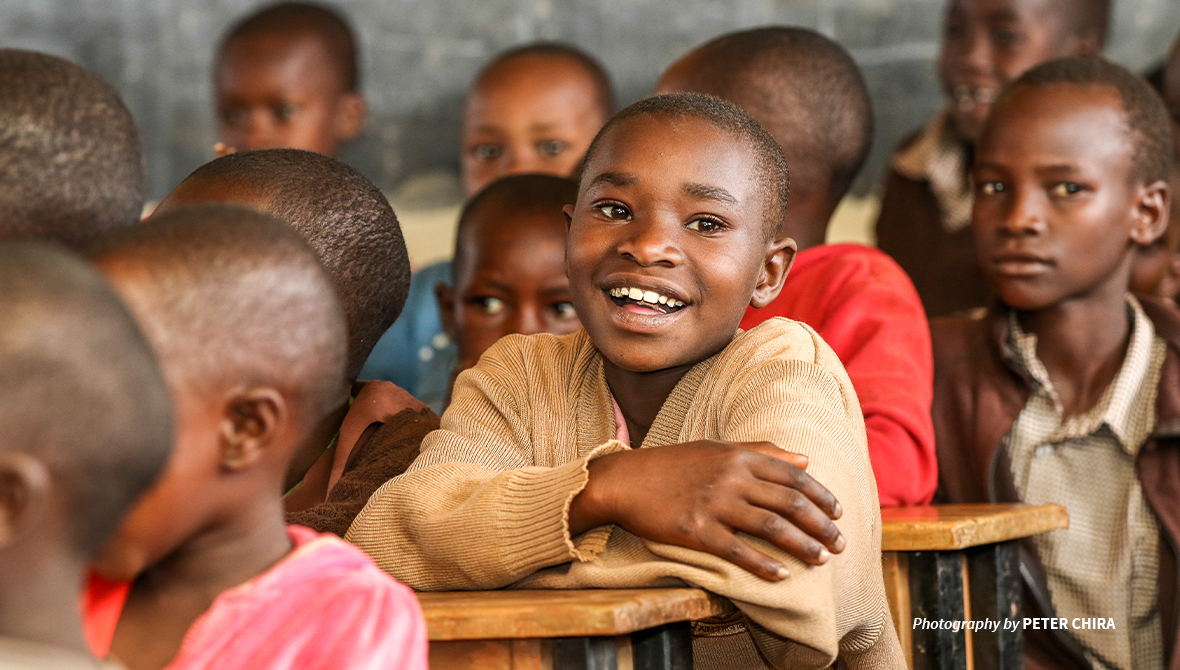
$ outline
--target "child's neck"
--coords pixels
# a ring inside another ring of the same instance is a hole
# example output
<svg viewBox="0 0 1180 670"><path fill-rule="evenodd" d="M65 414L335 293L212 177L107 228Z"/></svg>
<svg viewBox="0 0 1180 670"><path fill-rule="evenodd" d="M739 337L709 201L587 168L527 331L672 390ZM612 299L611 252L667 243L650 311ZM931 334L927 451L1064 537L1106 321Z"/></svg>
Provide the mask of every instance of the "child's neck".
<svg viewBox="0 0 1180 670"><path fill-rule="evenodd" d="M62 547L62 551L36 556L24 556L30 560L0 561L0 575L20 575L19 578L5 579L0 586L0 637L10 637L39 643L88 655L89 651L84 638L78 607L78 600L85 563Z"/></svg>
<svg viewBox="0 0 1180 670"><path fill-rule="evenodd" d="M632 447L637 448L641 446L656 417L666 400L682 377L692 368L693 364L649 372L636 372L622 368L614 364L609 359L604 359L604 374L609 388L621 410L627 425Z"/></svg>
<svg viewBox="0 0 1180 670"><path fill-rule="evenodd" d="M1127 316L1125 283L1114 282L1087 296L1063 301L1047 309L1018 313L1022 329L1037 336L1037 355L1045 367L1061 402L1064 417L1083 413L1096 405L1121 368L1129 342L1130 326Z"/></svg>

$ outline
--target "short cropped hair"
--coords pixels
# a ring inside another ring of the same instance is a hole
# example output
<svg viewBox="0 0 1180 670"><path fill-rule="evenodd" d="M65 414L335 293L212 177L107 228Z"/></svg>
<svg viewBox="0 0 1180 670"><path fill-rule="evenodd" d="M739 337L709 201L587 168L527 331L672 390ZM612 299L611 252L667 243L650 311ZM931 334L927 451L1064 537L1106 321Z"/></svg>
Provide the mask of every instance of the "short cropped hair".
<svg viewBox="0 0 1180 670"><path fill-rule="evenodd" d="M137 222L144 202L145 173L139 137L130 112L111 85L79 65L47 54L11 49L0 49L0 238L49 238L77 249L105 231Z"/></svg>
<svg viewBox="0 0 1180 670"><path fill-rule="evenodd" d="M845 194L867 158L873 141L873 112L868 89L861 72L847 51L834 41L814 31L797 27L775 26L730 33L698 47L687 58L691 60L685 74L689 89L727 99L749 113L777 140L792 163L793 180L798 192L806 187L826 194L833 204Z"/></svg>
<svg viewBox="0 0 1180 670"><path fill-rule="evenodd" d="M1170 116L1163 100L1145 79L1125 68L1098 57L1073 57L1053 60L1034 67L1010 85L1001 95L1001 100L1026 87L1041 87L1063 84L1102 87L1112 89L1121 101L1128 133L1132 147L1131 155L1132 165L1130 177L1134 182L1149 183L1169 180L1173 157L1172 132Z"/></svg>
<svg viewBox="0 0 1180 670"><path fill-rule="evenodd" d="M505 66L515 60L532 57L539 57L566 60L575 64L587 74L595 89L596 102L603 118L607 118L614 112L615 104L614 90L609 75L597 59L575 46L558 42L538 42L513 48L498 55L482 69L476 79L477 84L487 75Z"/></svg>
<svg viewBox="0 0 1180 670"><path fill-rule="evenodd" d="M304 238L282 222L260 212L232 205L205 204L189 206L153 217L147 222L104 238L90 253L95 262L133 268L145 287L128 300L163 361L168 378L204 393L226 384L269 385L286 392L297 406L298 418L313 425L338 401L346 354L346 333L341 309L333 284Z"/></svg>
<svg viewBox="0 0 1180 670"><path fill-rule="evenodd" d="M462 209L456 235L455 253L452 262L452 282L458 284L461 272L468 272L470 245L466 242L480 213L488 206L494 204L511 204L513 212L522 215L549 214L564 226L562 208L568 204L576 204L579 183L568 178L542 174L523 174L506 176L494 181L469 199Z"/></svg>
<svg viewBox="0 0 1180 670"><path fill-rule="evenodd" d="M785 214L789 192L789 169L779 143L754 118L733 103L714 96L698 93L672 93L649 97L632 104L613 116L598 133L588 149L583 165L588 167L605 137L618 125L636 117L645 116L700 119L729 134L746 145L753 153L756 161L755 176L770 197L764 212L763 233L767 240L774 239L777 235ZM591 175L583 172L583 179Z"/></svg>
<svg viewBox="0 0 1180 670"><path fill-rule="evenodd" d="M69 252L42 242L0 242L0 452L24 452L45 463L67 503L66 519L75 551L84 558L92 557L113 533L136 498L154 482L167 462L173 439L170 396L151 346L122 302L94 268Z"/></svg>
<svg viewBox="0 0 1180 670"><path fill-rule="evenodd" d="M219 52L223 52L232 41L264 34L275 34L299 36L310 35L320 40L331 60L330 66L334 68L345 91L358 91L360 86L358 58L355 35L347 19L337 10L326 5L297 2L282 2L264 8L237 23L223 39Z"/></svg>
<svg viewBox="0 0 1180 670"><path fill-rule="evenodd" d="M178 186L221 184L233 189L247 188L259 197L250 204L292 226L305 237L336 284L344 309L349 335L349 359L345 378L355 380L377 341L397 318L406 301L410 280L409 258L399 223L387 199L371 181L343 162L316 153L294 149L270 149L232 154L215 160L197 169Z"/></svg>

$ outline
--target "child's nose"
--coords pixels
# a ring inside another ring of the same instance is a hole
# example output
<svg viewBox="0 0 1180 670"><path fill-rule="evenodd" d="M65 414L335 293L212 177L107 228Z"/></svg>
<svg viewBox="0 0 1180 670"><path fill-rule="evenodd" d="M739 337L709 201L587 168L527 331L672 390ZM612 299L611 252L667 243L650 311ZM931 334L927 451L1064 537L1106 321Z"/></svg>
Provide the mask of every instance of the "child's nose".
<svg viewBox="0 0 1180 670"><path fill-rule="evenodd" d="M645 267L659 265L670 267L678 265L683 261L683 254L678 244L677 233L681 228L679 221L662 221L654 217L649 219L637 219L622 228L627 234L618 247L619 254Z"/></svg>
<svg viewBox="0 0 1180 670"><path fill-rule="evenodd" d="M549 332L546 326L545 320L537 307L530 305L526 305L516 311L512 332L527 335Z"/></svg>
<svg viewBox="0 0 1180 670"><path fill-rule="evenodd" d="M1046 224L1042 204L1036 195L1024 189L1016 189L1005 219L1003 230L1010 235L1016 236L1042 233Z"/></svg>
<svg viewBox="0 0 1180 670"><path fill-rule="evenodd" d="M269 148L273 144L274 126L269 113L263 109L255 109L250 112L245 126L244 139L245 148L253 150L258 149Z"/></svg>

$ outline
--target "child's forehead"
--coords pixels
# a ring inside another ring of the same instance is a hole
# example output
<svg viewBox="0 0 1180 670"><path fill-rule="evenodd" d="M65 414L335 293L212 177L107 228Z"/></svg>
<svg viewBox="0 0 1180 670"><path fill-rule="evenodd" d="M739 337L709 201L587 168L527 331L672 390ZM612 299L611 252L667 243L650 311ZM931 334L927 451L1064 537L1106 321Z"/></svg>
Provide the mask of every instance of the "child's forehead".
<svg viewBox="0 0 1180 670"><path fill-rule="evenodd" d="M1021 86L1006 95L994 111L980 143L981 160L989 157L996 146L1006 147L1013 142L1020 144L1024 155L1035 157L1042 154L1062 157L1107 154L1108 161L1129 162L1134 148L1127 127L1126 113L1121 99L1115 90L1107 86L1056 83L1047 85Z"/></svg>
<svg viewBox="0 0 1180 670"><path fill-rule="evenodd" d="M245 71L257 71L297 65L301 70L343 80L343 75L339 67L333 67L333 54L323 38L309 31L286 32L269 31L236 36L224 45L218 59L218 70L222 75Z"/></svg>
<svg viewBox="0 0 1180 670"><path fill-rule="evenodd" d="M971 16L994 22L1030 22L1034 19L1042 17L1050 10L1062 10L1066 7L1058 7L1060 0L953 0L949 6L948 17ZM1034 22L1029 27L1036 28L1042 26L1043 22Z"/></svg>
<svg viewBox="0 0 1180 670"><path fill-rule="evenodd" d="M592 74L583 66L567 56L544 54L527 54L510 58L492 65L473 83L469 98L469 106L505 95L537 94L541 92L558 90L568 93L579 93L591 98L597 96L597 88Z"/></svg>
<svg viewBox="0 0 1180 670"><path fill-rule="evenodd" d="M642 114L613 123L599 139L595 152L586 163L582 187L593 183L603 173L624 167L622 163L643 165L647 169L629 176L637 180L655 177L673 178L679 175L699 174L702 167L709 167L711 158L723 155L730 167L747 176L753 176L759 168L759 161L752 148L733 133L703 118L693 116L675 117L660 115Z"/></svg>

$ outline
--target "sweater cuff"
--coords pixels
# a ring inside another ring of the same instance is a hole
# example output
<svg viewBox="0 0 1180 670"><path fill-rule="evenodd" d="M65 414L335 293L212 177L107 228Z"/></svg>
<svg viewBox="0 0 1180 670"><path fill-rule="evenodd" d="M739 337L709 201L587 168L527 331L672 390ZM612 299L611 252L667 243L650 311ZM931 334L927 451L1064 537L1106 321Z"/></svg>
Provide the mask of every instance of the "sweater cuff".
<svg viewBox="0 0 1180 670"><path fill-rule="evenodd" d="M620 441L612 439L596 448L581 461L579 471L581 478L581 483L565 502L562 515L562 534L572 557L579 562L587 562L592 560L605 550L607 542L614 528L614 524L597 527L585 532L576 538L571 538L569 524L569 514L573 499L586 487L589 478L588 467L589 462L604 455L624 451L629 451L630 447Z"/></svg>

